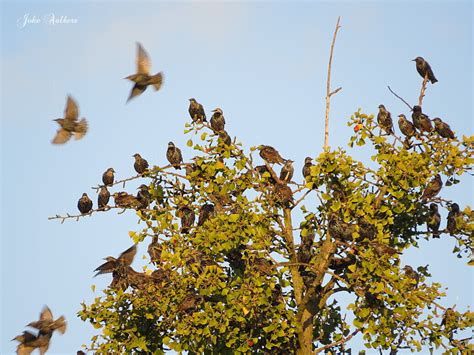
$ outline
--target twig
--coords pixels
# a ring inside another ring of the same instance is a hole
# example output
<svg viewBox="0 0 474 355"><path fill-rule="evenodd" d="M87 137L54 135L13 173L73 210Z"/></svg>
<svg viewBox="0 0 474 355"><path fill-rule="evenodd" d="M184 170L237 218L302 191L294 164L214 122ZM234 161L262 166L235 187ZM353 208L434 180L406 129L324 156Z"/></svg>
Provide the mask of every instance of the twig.
<svg viewBox="0 0 474 355"><path fill-rule="evenodd" d="M302 196L301 198L297 200L294 204L295 208L301 201L303 201L308 194L312 191L314 190L307 190Z"/></svg>
<svg viewBox="0 0 474 355"><path fill-rule="evenodd" d="M315 354L319 353L325 350L326 349L343 344L347 342L357 334L360 332L360 329L356 329L354 332L347 337L340 340L324 346L315 350L314 353Z"/></svg>
<svg viewBox="0 0 474 355"><path fill-rule="evenodd" d="M339 25L340 21L340 15L337 20L336 27L330 49L330 56L329 60L328 69L326 93L326 102L325 123L325 127L324 148L325 150L329 148L329 121L330 103L330 97L340 91L343 87L340 87L333 91L331 91L330 86L331 73L333 53L336 38L338 30L341 26Z"/></svg>
<svg viewBox="0 0 474 355"><path fill-rule="evenodd" d="M48 220L61 219L61 224L63 224L66 219L76 219L76 221L83 217L91 216L93 213L98 212L105 212L111 209L118 209L123 210L118 213L120 214L124 213L124 211L128 209L132 210L136 210L132 208L123 207L119 206L106 206L105 208L97 209L93 209L89 212L85 214L72 215L68 213L64 216L58 214L54 216L50 217L48 217ZM155 209L139 209L137 210L151 212L156 211Z"/></svg>
<svg viewBox="0 0 474 355"><path fill-rule="evenodd" d="M391 86L387 86L390 92L398 98L407 105L410 109L411 110L413 109L405 100L394 92L390 87Z"/></svg>
<svg viewBox="0 0 474 355"><path fill-rule="evenodd" d="M422 105L423 98L425 95L425 91L427 86L428 78L428 73L426 73L426 74L423 81L420 93L418 105L421 107Z"/></svg>

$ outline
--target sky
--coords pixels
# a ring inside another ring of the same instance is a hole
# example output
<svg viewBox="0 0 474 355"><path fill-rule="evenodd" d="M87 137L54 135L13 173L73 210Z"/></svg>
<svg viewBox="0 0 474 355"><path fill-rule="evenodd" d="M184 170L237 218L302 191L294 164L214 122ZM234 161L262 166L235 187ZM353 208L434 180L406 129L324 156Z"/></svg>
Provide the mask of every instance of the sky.
<svg viewBox="0 0 474 355"><path fill-rule="evenodd" d="M345 147L352 132L346 123L352 113L360 107L365 113L376 113L379 104L383 102L393 117L408 111L404 104L388 92L387 84L412 104L417 101L421 80L411 59L421 55L429 61L439 82L428 87L423 110L429 115L444 118L458 135L473 135L472 6L471 1L380 1L232 2L88 1L32 2L3 0L1 4L1 235L0 354L12 354L17 344L9 341L24 330L24 326L37 318L42 307L47 304L56 316L65 315L69 325L66 334L53 336L49 354L71 354L90 341L96 330L75 316L82 302L90 303L110 283L110 276L92 278L94 270L106 255L117 255L132 244L127 231L138 230L137 217L129 211L119 216L113 211L62 223L47 218L57 214L76 213L77 200L86 191L96 204L96 193L90 188L101 182L102 173L109 167L114 167L117 179L134 175L132 155L138 152L152 164L165 165L167 142L172 141L182 149L185 160L193 153L184 146L189 137L183 134L184 124L189 121L188 98L194 97L203 104L207 112L217 107L223 108L229 133L244 143L245 147L266 144L276 147L282 155L295 161L295 171L300 173L305 156L318 156L323 146L326 79L329 47L337 17L341 16L341 28L337 39L333 61L332 86L344 88L331 100L330 147ZM433 279L448 287L448 297L440 303L464 309L473 301L473 271L451 253L454 243L450 238L441 238L409 251L403 260L416 266L429 264ZM132 84L123 78L135 71L136 41L140 41L152 59L152 72L164 71L164 86L158 93L150 90L125 105ZM54 118L62 117L68 93L78 101L81 116L89 120L90 130L82 140L55 147L50 142L58 128ZM445 196L456 200L461 206L474 205L473 179L464 179L461 184L444 191ZM52 14L58 19L64 15L75 23L50 24L47 20ZM354 156L363 161L370 160L368 152L354 151ZM23 23L25 16L39 19L40 23ZM356 339L353 349L360 350L362 343ZM145 254L146 244L139 247L139 255ZM126 189L133 190L137 187L130 183Z"/></svg>

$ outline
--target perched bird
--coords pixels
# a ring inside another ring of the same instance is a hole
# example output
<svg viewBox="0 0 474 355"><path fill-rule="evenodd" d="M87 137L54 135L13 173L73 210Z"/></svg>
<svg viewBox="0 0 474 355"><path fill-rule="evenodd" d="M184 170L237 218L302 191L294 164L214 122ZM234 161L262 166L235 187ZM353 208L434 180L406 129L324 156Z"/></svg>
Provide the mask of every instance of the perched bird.
<svg viewBox="0 0 474 355"><path fill-rule="evenodd" d="M86 214L90 212L92 208L92 202L86 193L83 193L81 198L79 200L77 206L81 214Z"/></svg>
<svg viewBox="0 0 474 355"><path fill-rule="evenodd" d="M391 256L395 254L401 254L396 249L384 244L377 242L372 242L371 244L374 249L379 256L386 255L384 254Z"/></svg>
<svg viewBox="0 0 474 355"><path fill-rule="evenodd" d="M182 233L188 233L190 229L194 224L195 219L195 215L194 210L187 206L183 206L182 208L181 206L177 212L177 216L180 217L181 221L181 229Z"/></svg>
<svg viewBox="0 0 474 355"><path fill-rule="evenodd" d="M439 212L438 211L438 205L434 203L431 203L429 207L430 210L427 221L427 227L428 231L432 231L433 237L438 238L439 238L439 229L441 221L441 217Z"/></svg>
<svg viewBox="0 0 474 355"><path fill-rule="evenodd" d="M218 142L223 144L229 146L233 143L232 142L231 138L225 130L222 130L218 132L219 139L218 137Z"/></svg>
<svg viewBox="0 0 474 355"><path fill-rule="evenodd" d="M103 173L102 178L102 182L103 182L105 186L112 186L114 182L114 174L115 172L113 168L109 168Z"/></svg>
<svg viewBox="0 0 474 355"><path fill-rule="evenodd" d="M140 201L134 196L129 194L126 192L119 192L113 194L115 204L117 207L128 208L139 209L141 205Z"/></svg>
<svg viewBox="0 0 474 355"><path fill-rule="evenodd" d="M424 60L425 59L421 57L417 57L411 61L416 61L416 68L421 77L424 78L427 76L429 81L433 84L437 82L438 81L435 77L433 72L428 62Z"/></svg>
<svg viewBox="0 0 474 355"><path fill-rule="evenodd" d="M169 142L168 145L167 154L166 152L167 159L172 166L177 170L181 169L180 165L183 161L181 150L177 147L175 146L173 142Z"/></svg>
<svg viewBox="0 0 474 355"><path fill-rule="evenodd" d="M306 176L310 176L311 172L311 168L313 165L312 160L310 157L306 157L305 160L305 162L302 170L302 174L305 179L308 177Z"/></svg>
<svg viewBox="0 0 474 355"><path fill-rule="evenodd" d="M203 106L199 103L193 98L189 98L190 103L189 108L188 110L193 122L207 122L206 119L206 115Z"/></svg>
<svg viewBox="0 0 474 355"><path fill-rule="evenodd" d="M274 190L273 190L277 204L279 204L285 207L289 208L290 206L293 202L293 194L291 188L286 185L287 184L278 183L274 185Z"/></svg>
<svg viewBox="0 0 474 355"><path fill-rule="evenodd" d="M382 129L388 134L393 134L393 123L390 112L386 110L385 105L381 104L377 107L379 108L379 112L377 116L377 121L381 129Z"/></svg>
<svg viewBox="0 0 474 355"><path fill-rule="evenodd" d="M158 236L154 234L152 241L149 245L147 249L148 253L150 257L150 261L154 264L158 266L161 262L162 247L158 240Z"/></svg>
<svg viewBox="0 0 474 355"><path fill-rule="evenodd" d="M449 125L441 120L441 119L437 117L433 119L434 124L434 128L435 130L441 137L446 138L454 139L456 137L455 136Z"/></svg>
<svg viewBox="0 0 474 355"><path fill-rule="evenodd" d="M55 136L52 141L53 144L63 144L67 142L71 137L74 134L76 140L82 139L87 132L88 128L87 120L83 117L79 122L78 119L79 113L77 104L71 96L68 96L64 116L64 118L60 118L54 119L60 126Z"/></svg>
<svg viewBox="0 0 474 355"><path fill-rule="evenodd" d="M112 273L116 269L118 265L130 266L132 263L137 251L137 245L135 244L129 248L121 253L118 258L116 258L109 256L105 258L106 262L101 265L94 270L94 272L97 272L94 277L101 274Z"/></svg>
<svg viewBox="0 0 474 355"><path fill-rule="evenodd" d="M457 229L457 225L456 218L461 215L460 209L458 203L454 203L450 205L450 210L447 217L447 229L451 236L455 234Z"/></svg>
<svg viewBox="0 0 474 355"><path fill-rule="evenodd" d="M140 204L140 208L146 208L150 205L151 201L151 195L148 189L148 186L144 184L143 184L138 187L138 192L136 198L139 202Z"/></svg>
<svg viewBox="0 0 474 355"><path fill-rule="evenodd" d="M106 208L110 198L110 193L107 188L106 186L102 186L98 195L98 209L102 210Z"/></svg>
<svg viewBox="0 0 474 355"><path fill-rule="evenodd" d="M263 174L268 173L269 176L265 176L266 179L268 179L268 182L272 184L277 183L271 174L266 165L255 166L255 170L262 178L263 176Z"/></svg>
<svg viewBox="0 0 474 355"><path fill-rule="evenodd" d="M153 85L156 92L161 88L163 80L163 76L162 71L154 75L149 74L151 66L151 62L149 56L140 43L137 42L137 73L130 75L125 78L134 82L135 83L127 100L127 102L133 98L143 93L149 85Z"/></svg>
<svg viewBox="0 0 474 355"><path fill-rule="evenodd" d="M427 201L425 200L430 199L437 195L440 191L443 185L443 183L440 174L437 174L428 184L423 193L421 197L422 201Z"/></svg>
<svg viewBox="0 0 474 355"><path fill-rule="evenodd" d="M253 265L256 270L261 274L270 275L272 272L273 267L273 263L269 260L265 258L261 257L255 257L253 260Z"/></svg>
<svg viewBox="0 0 474 355"><path fill-rule="evenodd" d="M413 108L412 118L414 126L421 131L430 132L433 130L431 123L431 121L428 117L428 116L423 113L421 107L417 105L416 104Z"/></svg>
<svg viewBox="0 0 474 355"><path fill-rule="evenodd" d="M199 295L193 294L188 294L183 300L178 307L177 310L178 313L184 312L188 312L193 310L203 301L203 297Z"/></svg>
<svg viewBox="0 0 474 355"><path fill-rule="evenodd" d="M280 172L280 180L287 183L290 182L293 176L294 172L293 161L291 160L286 160L286 161L282 168Z"/></svg>
<svg viewBox="0 0 474 355"><path fill-rule="evenodd" d="M213 129L214 133L224 130L225 124L225 119L223 115L223 111L219 108L217 108L212 111L214 113L213 114L210 120L211 128Z"/></svg>
<svg viewBox="0 0 474 355"><path fill-rule="evenodd" d="M414 124L408 120L404 114L401 114L397 117L399 117L398 124L401 132L408 138L410 138L415 135L416 131Z"/></svg>
<svg viewBox="0 0 474 355"><path fill-rule="evenodd" d="M454 325L455 322L456 324L456 312L453 308L449 307L449 309L448 307L443 315L442 320L442 321L440 325L446 327L444 328L452 329Z"/></svg>
<svg viewBox="0 0 474 355"><path fill-rule="evenodd" d="M403 269L405 274L407 277L412 279L416 281L415 286L417 286L419 282L420 277L419 273L414 270L410 265L406 265Z"/></svg>
<svg viewBox="0 0 474 355"><path fill-rule="evenodd" d="M215 216L215 207L213 204L207 203L203 205L202 205L200 209L198 221L198 226L202 226L207 220Z"/></svg>
<svg viewBox="0 0 474 355"><path fill-rule="evenodd" d="M353 233L357 231L356 226L345 222L338 217L333 215L329 217L328 227L328 231L331 237L341 240L345 241L349 241L353 240Z"/></svg>
<svg viewBox="0 0 474 355"><path fill-rule="evenodd" d="M260 145L258 148L260 152L259 153L262 159L263 159L269 163L273 163L280 164L280 165L286 161L285 159L281 157L278 151L274 148L270 146L264 145Z"/></svg>
<svg viewBox="0 0 474 355"><path fill-rule="evenodd" d="M143 158L142 158L140 154L136 153L132 156L135 158L134 167L135 171L139 174L142 174L148 169L149 165L147 161Z"/></svg>
<svg viewBox="0 0 474 355"><path fill-rule="evenodd" d="M190 177L194 172L198 170L198 168L196 164L194 163L190 163L192 164L186 164L185 169L187 178L188 177Z"/></svg>

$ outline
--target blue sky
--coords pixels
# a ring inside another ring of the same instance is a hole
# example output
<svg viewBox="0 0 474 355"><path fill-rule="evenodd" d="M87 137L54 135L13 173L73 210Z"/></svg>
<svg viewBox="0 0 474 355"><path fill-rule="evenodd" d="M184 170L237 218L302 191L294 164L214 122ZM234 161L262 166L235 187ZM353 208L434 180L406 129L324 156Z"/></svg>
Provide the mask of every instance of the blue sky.
<svg viewBox="0 0 474 355"><path fill-rule="evenodd" d="M239 138L248 147L262 143L276 146L283 156L296 161L296 171L300 172L305 156L318 156L323 143L324 105L328 50L337 17L342 16L333 65L332 87L342 86L343 90L333 97L330 126L330 146L345 146L352 132L345 122L360 106L366 113L375 113L379 104L384 103L394 116L406 111L406 106L387 91L388 84L412 104L417 100L421 80L411 59L421 55L430 62L439 82L428 89L423 108L429 115L442 117L459 134L473 135L472 82L472 2L450 2L160 2L156 1L48 2L2 1L1 6L1 101L1 272L0 353L12 353L17 345L9 340L23 331L24 325L36 318L44 304L48 304L57 316L64 314L70 327L64 336L54 335L50 350L52 354L73 353L96 332L92 327L75 316L81 301L91 302L110 281L108 276L92 279L92 271L105 256L117 254L132 244L126 232L139 228L136 217L130 212L117 216L114 212L99 214L78 221L48 221L47 217L59 213L76 212L76 202L84 191L96 202L96 194L89 188L98 184L106 167L115 167L117 179L134 175L132 154L138 152L152 164L163 165L168 140L183 148L184 159L192 155L184 145L189 137L182 134L184 123L188 121L188 98L195 97L209 112L216 107L223 108L229 133ZM448 238L441 238L408 253L405 260L415 265L430 264L433 278L448 287L448 297L442 304L457 304L461 310L473 300L473 272L450 252L454 243ZM131 85L124 77L135 72L135 41L143 43L152 60L152 72L164 71L165 80L161 92L148 91L125 106ZM72 141L64 146L53 146L50 142L58 126L51 120L62 116L67 93L78 101L81 115L89 119L90 131L82 141ZM474 205L472 180L464 182L444 193L462 206ZM78 20L75 24L44 24L44 16L52 13ZM26 14L41 18L43 23L18 26L17 21ZM356 158L368 160L367 153L357 152ZM89 287L97 284L96 294Z"/></svg>

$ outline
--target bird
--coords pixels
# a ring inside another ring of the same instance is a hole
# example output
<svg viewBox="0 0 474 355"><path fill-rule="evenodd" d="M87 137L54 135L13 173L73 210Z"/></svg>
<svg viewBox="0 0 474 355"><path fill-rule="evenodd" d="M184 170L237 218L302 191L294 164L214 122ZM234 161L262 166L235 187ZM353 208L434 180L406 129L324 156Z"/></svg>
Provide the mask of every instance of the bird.
<svg viewBox="0 0 474 355"><path fill-rule="evenodd" d="M441 137L446 138L454 139L456 137L455 136L449 125L441 120L441 119L437 117L433 119L434 124L434 128L435 130Z"/></svg>
<svg viewBox="0 0 474 355"><path fill-rule="evenodd" d="M40 315L40 319L31 323L27 324L28 327L32 327L39 330L39 335L44 335L51 334L56 330L63 334L65 333L67 325L66 321L64 316L60 316L58 319L54 320L52 313L49 307L45 305Z"/></svg>
<svg viewBox="0 0 474 355"><path fill-rule="evenodd" d="M408 120L404 114L401 114L397 117L399 117L398 123L400 130L406 137L410 138L415 135L416 131L414 124Z"/></svg>
<svg viewBox="0 0 474 355"><path fill-rule="evenodd" d="M162 246L161 245L158 241L158 236L154 235L152 239L152 241L149 245L147 249L147 251L150 257L150 260L153 264L158 265L161 263Z"/></svg>
<svg viewBox="0 0 474 355"><path fill-rule="evenodd" d="M107 188L106 186L102 186L98 195L98 209L102 210L106 208L110 198L110 193Z"/></svg>
<svg viewBox="0 0 474 355"><path fill-rule="evenodd" d="M179 170L181 169L180 165L183 161L181 150L177 147L175 146L173 142L169 142L168 145L167 154L166 152L167 159L172 166L176 169Z"/></svg>
<svg viewBox="0 0 474 355"><path fill-rule="evenodd" d="M135 158L134 167L135 171L139 174L142 174L148 169L149 165L147 161L143 158L142 158L140 154L136 153L132 156Z"/></svg>
<svg viewBox="0 0 474 355"><path fill-rule="evenodd" d="M443 183L440 174L437 174L428 184L423 193L421 197L422 201L427 201L425 200L430 199L437 195L440 191L443 185Z"/></svg>
<svg viewBox="0 0 474 355"><path fill-rule="evenodd" d="M396 249L389 246L385 244L377 242L372 242L371 244L375 251L379 256L386 255L384 254L391 256L397 254L401 254Z"/></svg>
<svg viewBox="0 0 474 355"><path fill-rule="evenodd" d="M194 294L188 294L179 305L176 312L180 313L184 312L188 312L195 309L198 305L198 304L202 302L203 298L202 296Z"/></svg>
<svg viewBox="0 0 474 355"><path fill-rule="evenodd" d="M204 223L215 215L215 207L213 204L207 203L203 205L202 205L200 209L198 221L198 226L202 226Z"/></svg>
<svg viewBox="0 0 474 355"><path fill-rule="evenodd" d="M274 189L273 190L277 204L281 205L287 208L291 207L290 206L293 202L293 194L291 188L286 185L287 184L278 183L274 185Z"/></svg>
<svg viewBox="0 0 474 355"><path fill-rule="evenodd" d="M32 353L38 346L38 340L37 336L28 331L24 331L21 335L19 335L12 339L12 341L16 340L20 343L17 347L17 355L28 355ZM41 352L42 354L45 352Z"/></svg>
<svg viewBox="0 0 474 355"><path fill-rule="evenodd" d="M102 182L103 182L105 186L112 186L114 182L114 174L115 172L113 168L109 168L103 173L102 178Z"/></svg>
<svg viewBox="0 0 474 355"><path fill-rule="evenodd" d="M219 139L218 137L218 143L221 143L227 146L230 146L232 143L231 137L229 135L225 130L222 130L218 132Z"/></svg>
<svg viewBox="0 0 474 355"><path fill-rule="evenodd" d="M67 98L66 108L65 109L64 118L59 118L52 120L57 122L60 126L55 136L52 141L53 144L63 144L67 142L71 137L74 134L76 140L83 138L86 133L88 129L88 125L87 120L83 117L79 122L78 119L79 113L77 104L75 100L69 95Z"/></svg>
<svg viewBox="0 0 474 355"><path fill-rule="evenodd" d="M133 98L141 94L146 90L149 85L153 85L153 86L157 92L161 87L163 82L163 74L164 73L160 72L154 75L149 74L151 66L151 61L147 53L141 44L137 41L137 73L130 75L125 78L134 82L135 83L127 100L127 103Z"/></svg>
<svg viewBox="0 0 474 355"><path fill-rule="evenodd" d="M425 61L423 57L417 57L411 61L416 61L416 68L421 77L424 78L427 76L429 81L433 84L437 82L438 81L434 75L433 71L432 71L431 67L427 61Z"/></svg>
<svg viewBox="0 0 474 355"><path fill-rule="evenodd" d="M309 176L311 175L311 167L313 166L312 159L313 158L307 157L306 156L305 161L302 171L302 174L305 179Z"/></svg>
<svg viewBox="0 0 474 355"><path fill-rule="evenodd" d="M92 208L93 204L89 197L88 197L87 193L83 193L81 198L79 200L77 206L81 214L86 214L90 212Z"/></svg>
<svg viewBox="0 0 474 355"><path fill-rule="evenodd" d="M177 216L181 219L181 231L184 233L188 233L190 229L194 224L195 219L195 215L194 210L187 206L183 206L179 208L177 212Z"/></svg>
<svg viewBox="0 0 474 355"><path fill-rule="evenodd" d="M328 226L328 231L330 236L338 239L344 241L349 241L353 240L353 233L357 231L356 226L345 222L338 217L331 215L329 219Z"/></svg>
<svg viewBox="0 0 474 355"><path fill-rule="evenodd" d="M388 134L393 134L393 123L390 112L386 110L385 105L381 104L377 107L379 108L379 112L377 116L377 121L380 127Z"/></svg>
<svg viewBox="0 0 474 355"><path fill-rule="evenodd" d="M261 145L258 147L259 151L259 155L260 155L262 159L269 163L275 163L280 165L286 161L285 159L281 157L278 151L274 148L270 146L266 145Z"/></svg>
<svg viewBox="0 0 474 355"><path fill-rule="evenodd" d="M206 117L206 115L203 106L199 103L193 98L190 98L189 101L190 101L189 108L188 110L193 122L207 122Z"/></svg>
<svg viewBox="0 0 474 355"><path fill-rule="evenodd" d="M266 179L269 183L273 184L277 183L276 182L271 173L268 169L266 165L260 165L255 167L255 171L264 179ZM266 172L268 175L269 176L263 176Z"/></svg>
<svg viewBox="0 0 474 355"><path fill-rule="evenodd" d="M432 127L431 122L427 115L425 115L422 111L421 107L417 105L416 104L413 108L412 118L414 126L421 131L431 132L433 130Z"/></svg>
<svg viewBox="0 0 474 355"><path fill-rule="evenodd" d="M419 282L420 277L419 273L414 270L410 265L406 265L403 269L406 276L411 279L415 280L415 286L417 286Z"/></svg>
<svg viewBox="0 0 474 355"><path fill-rule="evenodd" d="M222 109L218 108L217 108L212 111L214 113L213 114L210 120L211 128L213 129L214 133L224 130L225 124L225 118L224 118Z"/></svg>
<svg viewBox="0 0 474 355"><path fill-rule="evenodd" d="M115 204L117 207L126 208L130 208L139 209L141 205L140 201L134 196L129 194L126 192L119 192L113 194Z"/></svg>
<svg viewBox="0 0 474 355"><path fill-rule="evenodd" d="M272 273L273 265L273 263L269 260L265 258L261 257L255 257L253 260L253 265L256 270L257 271L262 274L269 275Z"/></svg>
<svg viewBox="0 0 474 355"><path fill-rule="evenodd" d="M427 221L427 229L432 232L433 237L438 238L439 238L439 229L441 221L441 217L439 212L438 211L438 205L434 203L431 203L429 207L430 210Z"/></svg>
<svg viewBox="0 0 474 355"><path fill-rule="evenodd" d="M129 266L131 265L137 252L137 245L135 244L130 247L124 251L116 258L109 256L105 258L106 262L102 264L93 271L97 273L93 276L95 277L102 274L111 273L119 266L117 265Z"/></svg>
<svg viewBox="0 0 474 355"><path fill-rule="evenodd" d="M293 176L294 172L293 161L291 160L287 160L283 166L280 172L280 180L287 183L290 182Z"/></svg>
<svg viewBox="0 0 474 355"><path fill-rule="evenodd" d="M148 186L144 184L141 184L138 188L139 191L138 192L136 198L139 202L140 204L140 208L146 208L150 205L151 201L151 195L148 189Z"/></svg>
<svg viewBox="0 0 474 355"><path fill-rule="evenodd" d="M457 220L456 222L457 217L461 215L460 209L458 204L456 203L452 203L450 207L450 210L447 217L447 228L446 228L450 234L450 235L454 235L456 231L457 227Z"/></svg>

